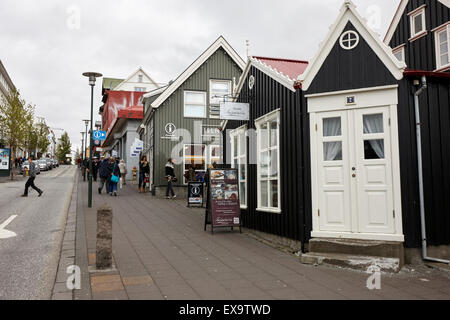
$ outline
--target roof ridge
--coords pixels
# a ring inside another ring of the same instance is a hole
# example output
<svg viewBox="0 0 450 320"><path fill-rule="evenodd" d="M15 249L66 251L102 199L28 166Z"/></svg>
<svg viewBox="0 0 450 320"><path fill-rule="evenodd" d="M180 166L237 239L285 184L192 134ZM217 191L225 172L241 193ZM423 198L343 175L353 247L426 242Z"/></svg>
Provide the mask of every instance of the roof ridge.
<svg viewBox="0 0 450 320"><path fill-rule="evenodd" d="M286 58L269 57L259 56L251 56L254 58L260 60L260 59L273 60L289 62L304 63L309 63L309 62L305 60L301 60Z"/></svg>

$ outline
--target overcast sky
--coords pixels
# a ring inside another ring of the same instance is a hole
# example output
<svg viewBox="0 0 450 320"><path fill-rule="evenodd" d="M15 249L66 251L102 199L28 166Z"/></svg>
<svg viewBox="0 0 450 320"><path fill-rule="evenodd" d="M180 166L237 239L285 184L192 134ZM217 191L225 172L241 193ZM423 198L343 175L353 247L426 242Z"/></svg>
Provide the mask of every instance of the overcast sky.
<svg viewBox="0 0 450 320"><path fill-rule="evenodd" d="M45 117L50 127L67 129L74 148L81 146L82 119L90 118L90 91L87 79L80 75L86 71L97 71L108 77L126 78L141 65L156 82L165 83L176 77L204 51L219 35L223 35L242 57L246 56L245 40L250 40L250 55L257 55L309 60L314 56L329 27L335 20L344 0L229 0L225 1L207 0L109 0L81 1L41 0L0 0L0 57L14 83L26 100L36 105L36 115ZM400 0L354 0L358 10L362 16L367 18L380 35L384 36ZM94 118L99 121L98 109L101 104L101 80L95 88L94 107Z"/></svg>

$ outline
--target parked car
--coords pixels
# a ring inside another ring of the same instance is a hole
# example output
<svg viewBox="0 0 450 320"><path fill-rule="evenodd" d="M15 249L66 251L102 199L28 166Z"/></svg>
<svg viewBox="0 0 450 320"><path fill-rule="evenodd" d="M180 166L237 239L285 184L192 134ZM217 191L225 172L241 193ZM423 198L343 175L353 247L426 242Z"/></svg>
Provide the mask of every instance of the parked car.
<svg viewBox="0 0 450 320"><path fill-rule="evenodd" d="M29 170L29 162L27 161L24 163L23 163L20 169L20 174L24 174L26 173L24 172ZM32 162L35 163L36 170L36 174L40 174L41 172L41 168L39 163L40 162L36 160Z"/></svg>
<svg viewBox="0 0 450 320"><path fill-rule="evenodd" d="M59 163L58 160L54 159L53 160L54 165L55 169L57 167L59 167Z"/></svg>
<svg viewBox="0 0 450 320"><path fill-rule="evenodd" d="M47 162L44 160L40 160L38 161L40 168L40 170L42 171L46 171L50 170L48 168Z"/></svg>
<svg viewBox="0 0 450 320"><path fill-rule="evenodd" d="M51 159L47 158L43 159L47 162L47 165L50 171L51 170L53 169L53 164Z"/></svg>

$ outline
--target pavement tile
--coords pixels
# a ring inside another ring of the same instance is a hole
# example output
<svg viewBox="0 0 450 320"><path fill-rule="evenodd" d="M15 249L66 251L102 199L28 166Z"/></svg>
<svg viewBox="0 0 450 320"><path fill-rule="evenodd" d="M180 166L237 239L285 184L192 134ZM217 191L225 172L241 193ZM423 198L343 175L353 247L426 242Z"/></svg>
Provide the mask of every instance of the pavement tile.
<svg viewBox="0 0 450 320"><path fill-rule="evenodd" d="M67 292L69 293L57 293L53 294L52 299L53 300L57 300L61 301L64 300L73 300L73 296L72 292Z"/></svg>
<svg viewBox="0 0 450 320"><path fill-rule="evenodd" d="M123 290L117 290L115 291L109 291L93 292L93 299L96 300L128 300L129 298L125 291Z"/></svg>
<svg viewBox="0 0 450 320"><path fill-rule="evenodd" d="M117 291L124 290L124 289L120 275L91 275L91 284L92 292L95 293L102 292Z"/></svg>
<svg viewBox="0 0 450 320"><path fill-rule="evenodd" d="M70 292L71 294L71 290L68 289L67 286L66 282L58 282L54 284L53 293L66 293Z"/></svg>
<svg viewBox="0 0 450 320"><path fill-rule="evenodd" d="M130 300L164 300L164 298L162 294L158 291L152 291L148 292L128 292L128 296Z"/></svg>
<svg viewBox="0 0 450 320"><path fill-rule="evenodd" d="M95 252L93 253L88 253L88 261L89 265L96 265L96 254Z"/></svg>
<svg viewBox="0 0 450 320"><path fill-rule="evenodd" d="M306 300L310 299L307 296L300 292L294 289L290 288L283 288L285 289L280 289L270 290L266 292L271 295L274 299L283 300Z"/></svg>
<svg viewBox="0 0 450 320"><path fill-rule="evenodd" d="M131 286L147 284L153 284L153 279L149 276L148 275L146 276L126 277L122 277L122 281L125 286Z"/></svg>

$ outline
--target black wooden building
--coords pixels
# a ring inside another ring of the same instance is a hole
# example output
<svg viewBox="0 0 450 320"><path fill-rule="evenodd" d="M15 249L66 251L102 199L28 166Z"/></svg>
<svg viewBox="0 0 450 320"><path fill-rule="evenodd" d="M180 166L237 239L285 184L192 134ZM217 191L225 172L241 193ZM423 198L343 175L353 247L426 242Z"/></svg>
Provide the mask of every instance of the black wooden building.
<svg viewBox="0 0 450 320"><path fill-rule="evenodd" d="M251 58L238 86L238 101L250 103L250 122L229 121L226 125L226 135L232 130L230 142L223 147L227 160L241 168L241 178L245 188L242 220L245 227L296 240L307 241L312 238L374 240L402 243L409 248L419 248L427 238L427 245L450 245L450 138L450 85L448 53L443 46L449 46L449 8L439 1L402 1L384 42L371 30L350 1L345 1L337 19L315 57L309 63L306 70L296 69L302 62L283 63L282 59ZM260 130L271 126L271 121L278 122L279 142L274 148L271 144L271 130L266 134ZM418 156L415 93L420 117L422 157ZM246 130L256 128L256 134L250 131L246 139L245 158L242 157L240 134ZM424 199L421 203L419 176L423 177ZM265 208L260 204L275 203L278 207ZM272 150L279 152L279 161L272 157ZM270 170L273 162L277 165L276 175ZM278 186L275 202L272 185ZM422 223L426 223L426 234L421 233ZM240 159L248 164L245 168L239 165ZM418 158L422 159L422 171L419 170ZM300 75L295 82L295 71Z"/></svg>

